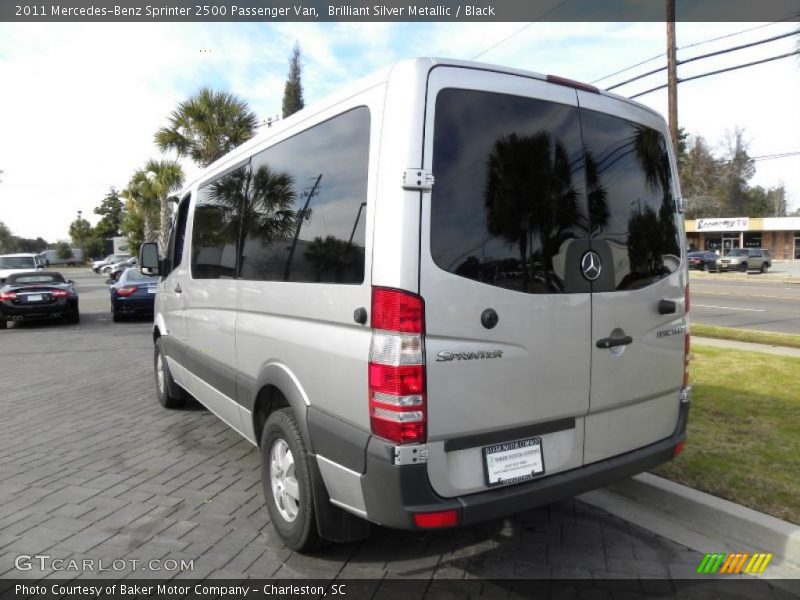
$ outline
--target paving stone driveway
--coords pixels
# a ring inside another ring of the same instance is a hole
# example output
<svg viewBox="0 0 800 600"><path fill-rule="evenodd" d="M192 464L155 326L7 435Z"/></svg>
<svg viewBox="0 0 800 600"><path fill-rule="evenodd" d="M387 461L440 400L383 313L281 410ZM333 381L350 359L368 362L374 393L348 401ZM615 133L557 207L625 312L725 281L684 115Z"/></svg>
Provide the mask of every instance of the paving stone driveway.
<svg viewBox="0 0 800 600"><path fill-rule="evenodd" d="M63 559L137 559L144 562L154 559L193 560L194 570L171 573L146 569L124 571L134 577L338 577L371 578L396 577L428 579L467 578L677 578L693 576L701 555L576 500L564 501L508 519L456 531L421 535L377 529L369 541L330 547L310 557L286 550L270 527L262 499L257 451L199 405L176 411L163 410L154 397L151 366L152 348L148 322L112 324L101 307L105 292L95 279L78 279L86 291L81 326L52 325L13 327L0 335L0 577L75 577L77 573L49 570L16 571L13 560L21 554L44 554ZM93 571L80 576L120 576L118 572Z"/></svg>

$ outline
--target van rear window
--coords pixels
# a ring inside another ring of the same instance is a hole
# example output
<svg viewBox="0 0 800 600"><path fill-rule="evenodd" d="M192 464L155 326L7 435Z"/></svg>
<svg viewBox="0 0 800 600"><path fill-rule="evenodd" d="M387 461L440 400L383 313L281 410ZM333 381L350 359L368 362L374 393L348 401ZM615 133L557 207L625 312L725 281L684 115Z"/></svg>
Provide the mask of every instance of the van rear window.
<svg viewBox="0 0 800 600"><path fill-rule="evenodd" d="M647 286L675 271L682 262L671 166L665 138L655 130L615 116L531 98L475 90L445 89L437 95L435 111L432 166L436 180L431 197L430 249L433 260L442 270L483 283L526 293L561 293L626 290ZM590 249L596 252L602 265L601 275L590 285L580 274L581 257Z"/></svg>

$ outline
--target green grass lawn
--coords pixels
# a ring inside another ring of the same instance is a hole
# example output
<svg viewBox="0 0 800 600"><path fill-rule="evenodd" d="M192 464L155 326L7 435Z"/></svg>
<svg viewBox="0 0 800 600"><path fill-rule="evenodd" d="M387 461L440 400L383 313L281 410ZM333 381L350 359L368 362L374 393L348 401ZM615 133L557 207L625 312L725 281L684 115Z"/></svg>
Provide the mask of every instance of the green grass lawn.
<svg viewBox="0 0 800 600"><path fill-rule="evenodd" d="M692 335L713 338L765 344L800 348L800 335L741 329L698 324L692 323L691 328Z"/></svg>
<svg viewBox="0 0 800 600"><path fill-rule="evenodd" d="M778 356L710 347L694 347L690 367L693 399L688 428L688 440L684 451L678 458L656 470L658 475L800 525L800 358Z"/></svg>

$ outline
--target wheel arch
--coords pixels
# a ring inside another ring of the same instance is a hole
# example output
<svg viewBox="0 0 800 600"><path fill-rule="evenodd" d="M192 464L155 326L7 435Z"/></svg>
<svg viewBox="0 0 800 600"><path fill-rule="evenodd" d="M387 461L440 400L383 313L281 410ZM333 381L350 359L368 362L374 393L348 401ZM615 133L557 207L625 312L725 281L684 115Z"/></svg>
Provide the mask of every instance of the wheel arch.
<svg viewBox="0 0 800 600"><path fill-rule="evenodd" d="M252 430L256 444L260 446L264 424L272 412L281 408L291 408L298 424L309 452L314 452L307 425L307 410L310 403L303 387L292 371L283 363L271 362L264 365L261 370L254 386L255 394L252 406L251 419Z"/></svg>

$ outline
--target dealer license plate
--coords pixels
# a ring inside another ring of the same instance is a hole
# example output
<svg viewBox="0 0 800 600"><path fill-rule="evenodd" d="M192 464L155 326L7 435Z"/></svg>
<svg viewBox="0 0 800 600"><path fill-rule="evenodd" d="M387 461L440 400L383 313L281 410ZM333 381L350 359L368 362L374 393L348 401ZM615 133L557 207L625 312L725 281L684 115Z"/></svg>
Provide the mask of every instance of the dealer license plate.
<svg viewBox="0 0 800 600"><path fill-rule="evenodd" d="M28 295L27 297L27 301L30 302L39 302L43 300L43 296L38 294L36 295Z"/></svg>
<svg viewBox="0 0 800 600"><path fill-rule="evenodd" d="M486 482L488 486L506 485L531 479L544 473L544 465L541 438L532 438L483 447L485 467Z"/></svg>
<svg viewBox="0 0 800 600"><path fill-rule="evenodd" d="M148 288L148 293L152 294L156 294L157 292L157 288L153 287L149 287L151 288Z"/></svg>

